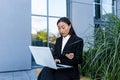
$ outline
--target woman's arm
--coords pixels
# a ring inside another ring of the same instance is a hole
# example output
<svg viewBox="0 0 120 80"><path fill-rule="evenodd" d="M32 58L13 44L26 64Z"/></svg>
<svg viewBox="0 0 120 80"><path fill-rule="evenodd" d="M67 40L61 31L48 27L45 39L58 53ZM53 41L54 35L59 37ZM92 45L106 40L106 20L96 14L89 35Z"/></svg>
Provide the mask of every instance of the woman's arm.
<svg viewBox="0 0 120 80"><path fill-rule="evenodd" d="M69 59L65 60L71 65L76 65L81 63L82 62L82 58L83 48L83 41L80 37L80 41L76 43L74 48L71 49L74 49L74 52L71 52L64 55Z"/></svg>
<svg viewBox="0 0 120 80"><path fill-rule="evenodd" d="M83 41L82 38L80 42L76 44L75 53L75 54L72 60L74 62L72 63L80 64L82 62L82 58L83 48Z"/></svg>

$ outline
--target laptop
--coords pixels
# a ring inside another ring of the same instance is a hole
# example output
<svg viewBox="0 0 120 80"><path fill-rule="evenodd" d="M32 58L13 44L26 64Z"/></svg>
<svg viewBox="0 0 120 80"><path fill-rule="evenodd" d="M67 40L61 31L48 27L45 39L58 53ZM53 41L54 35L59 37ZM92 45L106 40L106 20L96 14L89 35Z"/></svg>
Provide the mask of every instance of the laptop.
<svg viewBox="0 0 120 80"><path fill-rule="evenodd" d="M42 47L38 46L40 47L34 46L29 46L30 50L32 55L35 60L36 64L48 67L55 69L61 69L68 68L72 68L72 66L60 64L56 64L52 55L52 53L49 47Z"/></svg>

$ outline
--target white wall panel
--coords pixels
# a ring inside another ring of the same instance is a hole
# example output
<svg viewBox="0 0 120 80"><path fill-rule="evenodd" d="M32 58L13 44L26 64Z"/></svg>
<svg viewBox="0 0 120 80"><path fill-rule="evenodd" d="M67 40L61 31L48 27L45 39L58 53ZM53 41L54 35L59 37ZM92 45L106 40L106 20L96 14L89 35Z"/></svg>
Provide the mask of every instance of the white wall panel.
<svg viewBox="0 0 120 80"><path fill-rule="evenodd" d="M93 36L94 30L94 26L93 22L94 24L93 20L94 22L93 15L93 5L91 0L91 4L74 3L74 1L71 6L72 8L71 17L73 24L75 30L77 34L78 35L84 39L85 45L85 50L87 48L88 44L87 45L88 40L92 41L93 43L93 37L90 36Z"/></svg>
<svg viewBox="0 0 120 80"><path fill-rule="evenodd" d="M31 69L31 55L28 47L31 43L31 11L30 5L31 7L31 1L29 0L1 0L0 3L0 72L7 71L20 70Z"/></svg>

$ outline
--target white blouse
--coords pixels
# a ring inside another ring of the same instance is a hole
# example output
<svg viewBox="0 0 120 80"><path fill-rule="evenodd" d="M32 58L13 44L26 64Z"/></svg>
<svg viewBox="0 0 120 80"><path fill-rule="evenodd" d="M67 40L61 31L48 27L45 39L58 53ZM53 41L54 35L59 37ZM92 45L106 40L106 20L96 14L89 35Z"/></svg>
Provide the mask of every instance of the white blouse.
<svg viewBox="0 0 120 80"><path fill-rule="evenodd" d="M62 53L65 46L67 42L71 35L67 35L67 36L62 38L62 44L61 53Z"/></svg>

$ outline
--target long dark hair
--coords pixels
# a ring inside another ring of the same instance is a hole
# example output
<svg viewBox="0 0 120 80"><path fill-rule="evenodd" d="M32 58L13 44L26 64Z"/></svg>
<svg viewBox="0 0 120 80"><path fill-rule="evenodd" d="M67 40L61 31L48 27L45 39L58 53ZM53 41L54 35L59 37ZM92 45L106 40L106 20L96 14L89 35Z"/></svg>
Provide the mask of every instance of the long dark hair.
<svg viewBox="0 0 120 80"><path fill-rule="evenodd" d="M71 35L76 35L76 34L73 28L72 24L68 18L66 17L61 17L57 22L57 26L58 24L58 23L63 22L67 23L65 24L71 25L71 27L69 33Z"/></svg>

